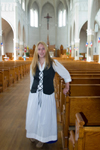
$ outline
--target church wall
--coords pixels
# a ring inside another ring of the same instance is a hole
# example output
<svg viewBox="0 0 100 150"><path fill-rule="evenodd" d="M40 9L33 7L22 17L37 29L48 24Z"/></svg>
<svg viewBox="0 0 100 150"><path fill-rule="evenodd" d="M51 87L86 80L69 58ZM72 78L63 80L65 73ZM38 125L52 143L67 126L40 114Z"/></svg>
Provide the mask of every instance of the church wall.
<svg viewBox="0 0 100 150"><path fill-rule="evenodd" d="M5 53L8 52L9 53L13 53L13 34L12 29L8 34L6 38L5 47Z"/></svg>
<svg viewBox="0 0 100 150"><path fill-rule="evenodd" d="M59 49L62 44L65 50L66 48L67 50L67 28L65 27L58 27L57 30L57 48Z"/></svg>
<svg viewBox="0 0 100 150"><path fill-rule="evenodd" d="M88 12L87 11L83 12L85 11L80 11L79 16L79 34L82 27L88 19Z"/></svg>
<svg viewBox="0 0 100 150"><path fill-rule="evenodd" d="M86 42L87 36L86 31L82 29L80 35L80 44L79 53L86 53L87 51L87 47L85 45L87 41Z"/></svg>
<svg viewBox="0 0 100 150"><path fill-rule="evenodd" d="M87 41L87 31L83 29L82 28L86 21L92 22L88 16L92 8L89 8L88 5L89 4L87 0L83 0L77 1L79 0L68 1L72 2L69 7L69 11L67 15L68 17L68 22L67 22L65 27L58 27L58 18L59 10L62 10L66 8L64 5L62 0L55 4L53 0L52 1L52 3L46 0L44 2L44 3L39 4L39 0L37 1L32 2L32 6L34 9L37 8L39 17L39 26L37 27L30 27L29 20L30 16L29 15L29 9L27 12L23 11L19 3L15 3L19 1L17 1L9 0L11 1L7 7L7 4L2 2L5 2L2 0L1 8L2 10L1 15L10 25L12 29L12 31L10 32L5 34L3 38L4 43L3 43L5 51L8 52L13 52L14 47L13 46L14 41L16 42L15 45L19 44L19 45L23 46L23 50L25 45L30 47L28 48L32 48L34 44L41 40L47 43L48 41L47 35L49 35L49 44L52 45L56 44L56 48L59 49L61 44L63 45L64 49L67 49L67 46L71 46L76 41L80 40L79 47L79 53L83 53L87 51L87 49L85 45ZM97 41L100 33L96 33L93 38L93 55L98 55L99 53L99 45ZM47 12L51 18L49 20L49 29L47 29L47 18L43 18L47 16ZM96 14L97 9L97 5L98 3L96 1L95 11L95 13L93 9L93 14ZM21 31L19 35L19 33L18 22L20 22L20 29ZM14 10L15 12L16 21L14 17ZM17 25L15 25L15 20L16 22ZM23 32L23 27L24 29L24 35ZM92 12L90 16L91 18L92 14ZM13 41L14 37L16 39ZM9 2L6 0L5 0L5 1ZM93 19L94 21L94 16Z"/></svg>
<svg viewBox="0 0 100 150"><path fill-rule="evenodd" d="M100 32L95 32L94 37L94 44L93 55L99 55L99 48L98 39L99 35L98 37L99 33Z"/></svg>
<svg viewBox="0 0 100 150"><path fill-rule="evenodd" d="M63 45L63 48L66 49L67 49L68 41L67 36L68 38L67 29L67 25L65 26L59 27L60 24L59 24L61 21L61 19L59 23L59 14L61 10L63 12L65 8L62 2L60 1L59 5L58 6L58 11L57 9L58 13L58 21L57 34L57 49L60 49L60 46ZM67 17L67 14L66 15ZM67 18L66 19L67 21ZM63 21L63 20L62 19L62 21ZM67 24L67 23L66 22L66 24Z"/></svg>
<svg viewBox="0 0 100 150"><path fill-rule="evenodd" d="M34 44L36 45L39 40L39 29L34 27L29 27L29 48L32 48Z"/></svg>
<svg viewBox="0 0 100 150"><path fill-rule="evenodd" d="M1 6L1 17L7 21L10 25L14 32L14 3L10 3L10 5L8 2L8 6L6 3L2 3Z"/></svg>
<svg viewBox="0 0 100 150"><path fill-rule="evenodd" d="M23 45L26 44L27 40L26 42L27 33L26 30L27 32L26 21L26 17L24 12L23 14L24 11L20 9L22 8L18 7L19 8L18 10L18 14L17 18L18 16L17 21L17 28L16 26L17 34L19 31L19 27L18 29L19 25L19 21L20 23L20 27L21 33L20 33L18 34L17 35L17 39L19 36L19 40L21 42L23 42ZM25 33L23 38L23 29L24 27L24 31ZM20 34L20 38L19 35L19 34ZM23 40L24 38L24 42Z"/></svg>
<svg viewBox="0 0 100 150"><path fill-rule="evenodd" d="M54 8L50 3L46 3L43 7L42 9L41 22L42 26L41 27L41 34L40 32L41 36L41 40L42 40L47 43L47 37L49 34L49 45L55 45L55 15ZM49 22L49 26L47 30L47 18L43 18L47 16L47 12L51 18L50 18L48 22Z"/></svg>

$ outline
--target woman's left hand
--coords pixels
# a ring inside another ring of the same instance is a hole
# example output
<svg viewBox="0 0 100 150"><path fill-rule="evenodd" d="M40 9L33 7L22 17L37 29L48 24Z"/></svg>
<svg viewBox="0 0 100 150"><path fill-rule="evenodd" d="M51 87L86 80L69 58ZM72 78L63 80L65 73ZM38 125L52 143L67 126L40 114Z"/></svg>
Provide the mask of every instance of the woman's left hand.
<svg viewBox="0 0 100 150"><path fill-rule="evenodd" d="M70 89L65 87L63 90L64 95L66 95L69 90Z"/></svg>

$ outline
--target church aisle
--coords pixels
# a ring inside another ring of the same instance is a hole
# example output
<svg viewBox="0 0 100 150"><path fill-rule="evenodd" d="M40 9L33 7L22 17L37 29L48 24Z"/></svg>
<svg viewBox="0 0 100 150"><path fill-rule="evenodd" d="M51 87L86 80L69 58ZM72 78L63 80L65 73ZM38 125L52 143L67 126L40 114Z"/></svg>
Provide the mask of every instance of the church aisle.
<svg viewBox="0 0 100 150"><path fill-rule="evenodd" d="M30 85L29 75L27 75L21 80L17 83L8 88L5 92L1 93L0 94L0 150L36 150L38 149L34 146L36 145L35 143L31 143L30 140L26 138L25 124L26 114L26 110L27 102L29 91L29 83ZM43 148L40 149L44 150L48 150L46 149L55 150L62 150L61 132L59 131L61 130L59 124L58 126L58 140L56 143L52 144L44 144Z"/></svg>

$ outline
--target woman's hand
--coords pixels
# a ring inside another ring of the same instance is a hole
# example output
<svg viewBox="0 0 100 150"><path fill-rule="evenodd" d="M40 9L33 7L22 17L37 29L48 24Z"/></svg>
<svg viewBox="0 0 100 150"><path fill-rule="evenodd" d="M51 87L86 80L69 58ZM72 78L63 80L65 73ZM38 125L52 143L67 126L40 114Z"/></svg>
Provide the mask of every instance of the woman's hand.
<svg viewBox="0 0 100 150"><path fill-rule="evenodd" d="M65 87L63 90L64 95L66 95L69 90L69 89Z"/></svg>
<svg viewBox="0 0 100 150"><path fill-rule="evenodd" d="M69 82L67 83L65 83L65 88L63 90L64 95L66 95L69 90Z"/></svg>

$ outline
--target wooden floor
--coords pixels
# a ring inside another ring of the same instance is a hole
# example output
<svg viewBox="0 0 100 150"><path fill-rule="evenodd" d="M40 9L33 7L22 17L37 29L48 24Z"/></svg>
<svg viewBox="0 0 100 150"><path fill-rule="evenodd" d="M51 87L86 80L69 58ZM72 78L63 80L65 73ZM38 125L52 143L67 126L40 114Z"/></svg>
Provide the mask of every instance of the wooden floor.
<svg viewBox="0 0 100 150"><path fill-rule="evenodd" d="M26 110L27 102L29 91L29 75L27 75L17 83L8 88L5 92L1 93L0 94L0 150L37 150L36 145L35 143L31 143L29 139L26 138L25 124ZM44 150L48 150L46 149L53 150L62 150L61 132L61 128L59 123L58 126L58 140L56 143L52 144L44 144L43 148L40 149Z"/></svg>

